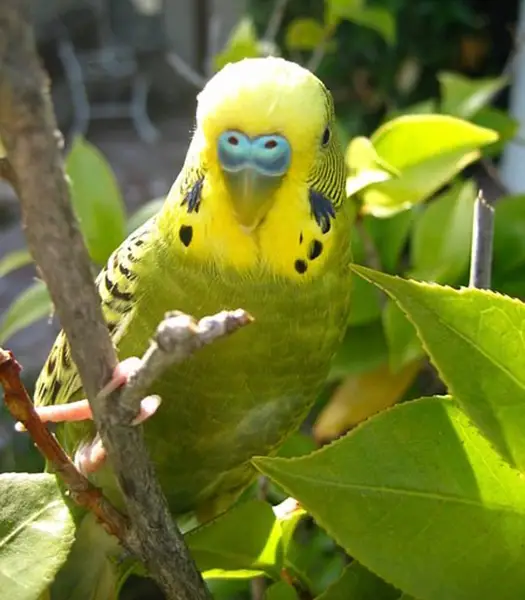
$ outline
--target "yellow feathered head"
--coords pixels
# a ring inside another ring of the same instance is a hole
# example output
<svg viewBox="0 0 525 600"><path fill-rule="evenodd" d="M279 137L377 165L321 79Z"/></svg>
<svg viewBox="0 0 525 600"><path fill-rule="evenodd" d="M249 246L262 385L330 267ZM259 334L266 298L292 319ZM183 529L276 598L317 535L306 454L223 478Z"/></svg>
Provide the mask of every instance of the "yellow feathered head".
<svg viewBox="0 0 525 600"><path fill-rule="evenodd" d="M262 221L272 205L276 193L286 182L291 180L310 189L310 199L316 219L328 219L344 196L344 157L334 135L334 110L331 95L321 81L307 69L280 58L269 57L244 60L228 65L213 77L198 96L197 123L194 142L199 149L200 158L212 176L221 182L227 190L236 216L242 226L252 231Z"/></svg>

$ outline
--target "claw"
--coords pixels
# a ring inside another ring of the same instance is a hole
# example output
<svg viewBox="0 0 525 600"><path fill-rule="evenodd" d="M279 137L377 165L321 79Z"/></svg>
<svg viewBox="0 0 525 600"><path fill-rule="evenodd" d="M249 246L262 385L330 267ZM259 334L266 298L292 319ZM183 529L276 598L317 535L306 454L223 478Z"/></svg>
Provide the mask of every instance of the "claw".
<svg viewBox="0 0 525 600"><path fill-rule="evenodd" d="M93 418L89 402L85 399L65 404L34 407L41 421L55 423L88 420ZM80 446L76 452L74 461L78 469L85 474L93 473L100 468L105 461L106 453L98 434L91 442ZM112 378L101 391L100 394L107 396L120 387L126 384L130 377L135 373L142 363L141 359L132 356L118 364L113 373ZM148 396L142 400L139 414L131 424L136 425L142 423L156 412L162 400L159 396ZM18 421L15 425L16 431L25 431L25 427Z"/></svg>

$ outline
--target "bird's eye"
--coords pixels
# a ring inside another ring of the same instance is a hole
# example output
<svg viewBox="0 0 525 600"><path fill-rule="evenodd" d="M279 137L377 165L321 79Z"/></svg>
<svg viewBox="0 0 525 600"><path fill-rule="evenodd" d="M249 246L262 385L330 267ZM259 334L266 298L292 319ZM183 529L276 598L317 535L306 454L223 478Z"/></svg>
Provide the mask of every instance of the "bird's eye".
<svg viewBox="0 0 525 600"><path fill-rule="evenodd" d="M326 127L323 133L322 140L322 144L323 146L327 146L330 140L331 135L330 128L328 127Z"/></svg>

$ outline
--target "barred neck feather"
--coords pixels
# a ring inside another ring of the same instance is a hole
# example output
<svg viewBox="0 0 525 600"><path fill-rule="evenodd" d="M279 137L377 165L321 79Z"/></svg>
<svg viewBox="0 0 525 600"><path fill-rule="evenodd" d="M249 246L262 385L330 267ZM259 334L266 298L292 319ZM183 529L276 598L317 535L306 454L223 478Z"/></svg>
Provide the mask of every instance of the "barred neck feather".
<svg viewBox="0 0 525 600"><path fill-rule="evenodd" d="M175 183L163 209L157 218L161 235L171 250L198 261L213 262L222 267L230 267L248 275L263 272L278 277L285 277L302 283L323 273L330 261L337 260L337 252L345 254L351 223L351 211L347 203L341 204L334 213L336 218L328 217L324 225L318 223L313 213L310 198L311 189L306 181L287 178L276 195L274 203L262 223L252 232L244 231L235 217L225 189L219 177L215 177L211 168L203 179L201 170L194 169L189 172L183 172ZM195 182L203 180L198 210L189 211L186 196Z"/></svg>

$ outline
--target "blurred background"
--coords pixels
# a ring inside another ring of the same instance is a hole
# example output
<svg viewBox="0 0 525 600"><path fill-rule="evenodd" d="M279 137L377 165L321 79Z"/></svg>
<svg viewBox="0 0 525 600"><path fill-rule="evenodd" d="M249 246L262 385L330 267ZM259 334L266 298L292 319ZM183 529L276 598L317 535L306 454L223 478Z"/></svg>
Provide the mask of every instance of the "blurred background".
<svg viewBox="0 0 525 600"><path fill-rule="evenodd" d="M345 144L358 136L370 136L381 124L402 114L447 113L499 131L501 141L488 149L466 172L467 180L447 181L439 193L449 194L434 212L430 207L439 194L431 194L429 202L388 219L367 219L354 239L357 261L377 266L369 243L375 243L384 271L413 275L423 238L435 222L438 238L455 232L455 253L438 256L445 268L417 273L423 278L459 286L467 281L471 212L458 213L449 193L474 194L479 186L490 199L498 198L495 249L494 288L525 299L525 186L520 125L525 119L525 55L522 51L519 0L86 0L32 0L38 50L50 78L50 90L68 158L68 173L75 182L75 207L81 216L97 214L88 245L94 263L100 265L124 235L156 210L182 167L193 124L196 94L215 71L228 62L248 56L278 54L306 65L328 84L335 98L339 133ZM442 391L411 329L361 281L347 338L360 341L358 348L346 343L336 359L328 384L303 432L286 450L289 454L301 453L343 433L374 412L399 401ZM12 350L24 368L24 379L30 390L57 332L45 287L35 280L36 274L25 249L16 199L8 185L0 182L0 343ZM14 436L12 419L0 413L0 470L37 470L42 464L25 436ZM321 534L310 565L320 591L345 560ZM321 573L320 552L332 566Z"/></svg>

